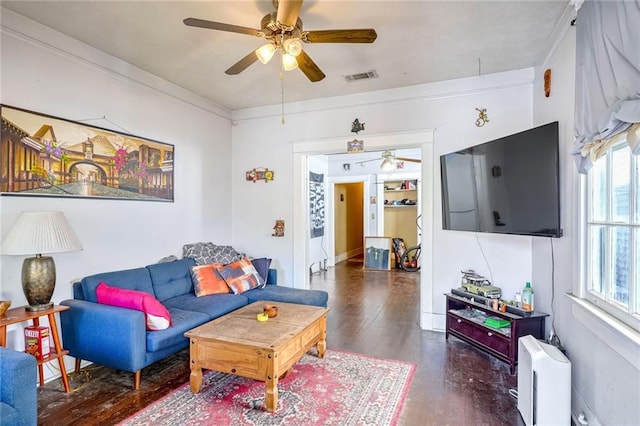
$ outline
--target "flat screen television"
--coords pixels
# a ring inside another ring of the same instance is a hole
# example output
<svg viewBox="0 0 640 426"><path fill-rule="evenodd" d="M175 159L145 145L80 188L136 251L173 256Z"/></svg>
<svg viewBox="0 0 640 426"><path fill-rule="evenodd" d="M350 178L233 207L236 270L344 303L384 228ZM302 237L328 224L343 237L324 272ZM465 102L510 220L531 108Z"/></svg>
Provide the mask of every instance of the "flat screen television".
<svg viewBox="0 0 640 426"><path fill-rule="evenodd" d="M559 154L559 144L558 121L458 151L440 156L441 172L443 229L450 230L556 237L562 237L560 221Z"/></svg>

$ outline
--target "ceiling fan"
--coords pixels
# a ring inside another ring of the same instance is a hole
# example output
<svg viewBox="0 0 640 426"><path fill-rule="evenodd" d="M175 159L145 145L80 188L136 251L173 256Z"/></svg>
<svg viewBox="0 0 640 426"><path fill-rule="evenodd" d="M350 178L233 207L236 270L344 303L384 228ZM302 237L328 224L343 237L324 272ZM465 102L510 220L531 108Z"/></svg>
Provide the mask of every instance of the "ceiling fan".
<svg viewBox="0 0 640 426"><path fill-rule="evenodd" d="M406 157L396 157L394 152L391 150L385 150L381 155L382 162L380 165L381 170L389 171L393 170L397 168L397 162L400 161L417 163L421 163L421 159L410 158ZM357 163L363 165L366 163L373 161L379 161L379 159L375 158L374 159L364 160Z"/></svg>
<svg viewBox="0 0 640 426"><path fill-rule="evenodd" d="M237 75L258 60L265 64L269 62L278 49L282 52L282 67L287 71L299 68L311 82L316 82L321 80L326 76L303 49L302 43L371 43L376 40L377 34L374 29L354 29L305 31L299 15L303 0L271 0L277 11L265 15L262 19L260 29L251 28L195 18L188 18L183 21L185 25L190 26L257 36L265 39L268 43L251 52L224 72L229 75Z"/></svg>

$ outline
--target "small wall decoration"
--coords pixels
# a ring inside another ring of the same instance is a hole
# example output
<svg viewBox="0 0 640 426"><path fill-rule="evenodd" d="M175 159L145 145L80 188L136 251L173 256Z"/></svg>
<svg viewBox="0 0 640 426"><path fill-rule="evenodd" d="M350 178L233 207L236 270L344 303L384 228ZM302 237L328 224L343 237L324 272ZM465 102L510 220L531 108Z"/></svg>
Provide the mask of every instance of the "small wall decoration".
<svg viewBox="0 0 640 426"><path fill-rule="evenodd" d="M358 153L364 151L364 144L362 140L356 138L352 141L347 142L347 153ZM352 123L351 132L357 134L365 129L365 123L361 123L357 117Z"/></svg>
<svg viewBox="0 0 640 426"><path fill-rule="evenodd" d="M355 140L349 141L347 143L347 152L350 153L356 153L363 152L364 150L364 142L361 140L353 139Z"/></svg>
<svg viewBox="0 0 640 426"><path fill-rule="evenodd" d="M284 237L285 231L285 221L283 220L277 220L275 221L275 225L273 228L274 232L271 236L278 237Z"/></svg>
<svg viewBox="0 0 640 426"><path fill-rule="evenodd" d="M546 69L544 73L544 91L545 97L549 97L550 96L551 84L551 69Z"/></svg>
<svg viewBox="0 0 640 426"><path fill-rule="evenodd" d="M365 130L365 123L360 123L357 117L352 123L351 133L352 132L358 134L359 132Z"/></svg>
<svg viewBox="0 0 640 426"><path fill-rule="evenodd" d="M474 122L477 127L481 127L485 125L489 120L486 112L486 108L476 108L476 111L478 111L479 115L478 119Z"/></svg>
<svg viewBox="0 0 640 426"><path fill-rule="evenodd" d="M9 106L1 105L0 152L3 157L0 166L0 191L5 195L117 199L173 202L174 198L174 146L160 142Z"/></svg>
<svg viewBox="0 0 640 426"><path fill-rule="evenodd" d="M270 181L274 180L274 171L270 170L267 168L255 168L246 172L246 180L254 183L259 180L264 180L266 183Z"/></svg>

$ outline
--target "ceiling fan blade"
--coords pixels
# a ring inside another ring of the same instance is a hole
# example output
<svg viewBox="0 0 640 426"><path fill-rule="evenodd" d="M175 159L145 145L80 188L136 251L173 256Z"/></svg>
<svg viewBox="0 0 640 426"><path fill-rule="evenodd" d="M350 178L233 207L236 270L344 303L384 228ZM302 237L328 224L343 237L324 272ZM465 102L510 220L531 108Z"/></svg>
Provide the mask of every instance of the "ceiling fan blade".
<svg viewBox="0 0 640 426"><path fill-rule="evenodd" d="M310 43L373 43L377 37L377 32L373 29L346 29L342 30L328 30L308 31L303 39L303 41Z"/></svg>
<svg viewBox="0 0 640 426"><path fill-rule="evenodd" d="M243 34L258 36L262 36L262 33L258 30L246 27L239 26L228 24L194 18L187 18L183 21L185 25L190 26L209 29L224 31Z"/></svg>
<svg viewBox="0 0 640 426"><path fill-rule="evenodd" d="M237 75L243 71L251 65L258 60L258 58L254 50L247 55L225 71L226 74L231 75Z"/></svg>
<svg viewBox="0 0 640 426"><path fill-rule="evenodd" d="M319 67L315 63L306 53L307 52L303 51L296 58L298 65L300 69L307 77L311 82L316 82L320 81L325 78L325 75Z"/></svg>
<svg viewBox="0 0 640 426"><path fill-rule="evenodd" d="M303 1L301 0L279 0L277 10L277 22L282 25L286 27L294 27L297 21Z"/></svg>
<svg viewBox="0 0 640 426"><path fill-rule="evenodd" d="M421 163L421 159L408 158L402 157L395 157L395 159L401 161L417 163Z"/></svg>

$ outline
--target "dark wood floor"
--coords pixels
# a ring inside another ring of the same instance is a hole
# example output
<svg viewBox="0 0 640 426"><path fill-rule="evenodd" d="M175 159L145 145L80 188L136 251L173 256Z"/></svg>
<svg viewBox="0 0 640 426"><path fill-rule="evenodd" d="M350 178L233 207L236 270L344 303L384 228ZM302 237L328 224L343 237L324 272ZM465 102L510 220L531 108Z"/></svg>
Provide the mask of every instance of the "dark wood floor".
<svg viewBox="0 0 640 426"><path fill-rule="evenodd" d="M524 425L516 407L516 400L509 395L508 390L517 386L516 377L509 374L508 366L484 354L453 337L446 341L443 333L424 331L419 328L419 273L370 271L363 271L361 262L346 261L326 272L315 273L311 279L312 288L329 291L328 348L348 351L376 356L413 362L417 367L399 423L405 425ZM189 380L188 351L184 350L143 370L141 388L137 391L132 390L133 374L93 365L86 368L79 374L71 376L72 393L64 394L60 380L51 381L38 390L38 423L44 425L109 425L121 421Z"/></svg>

